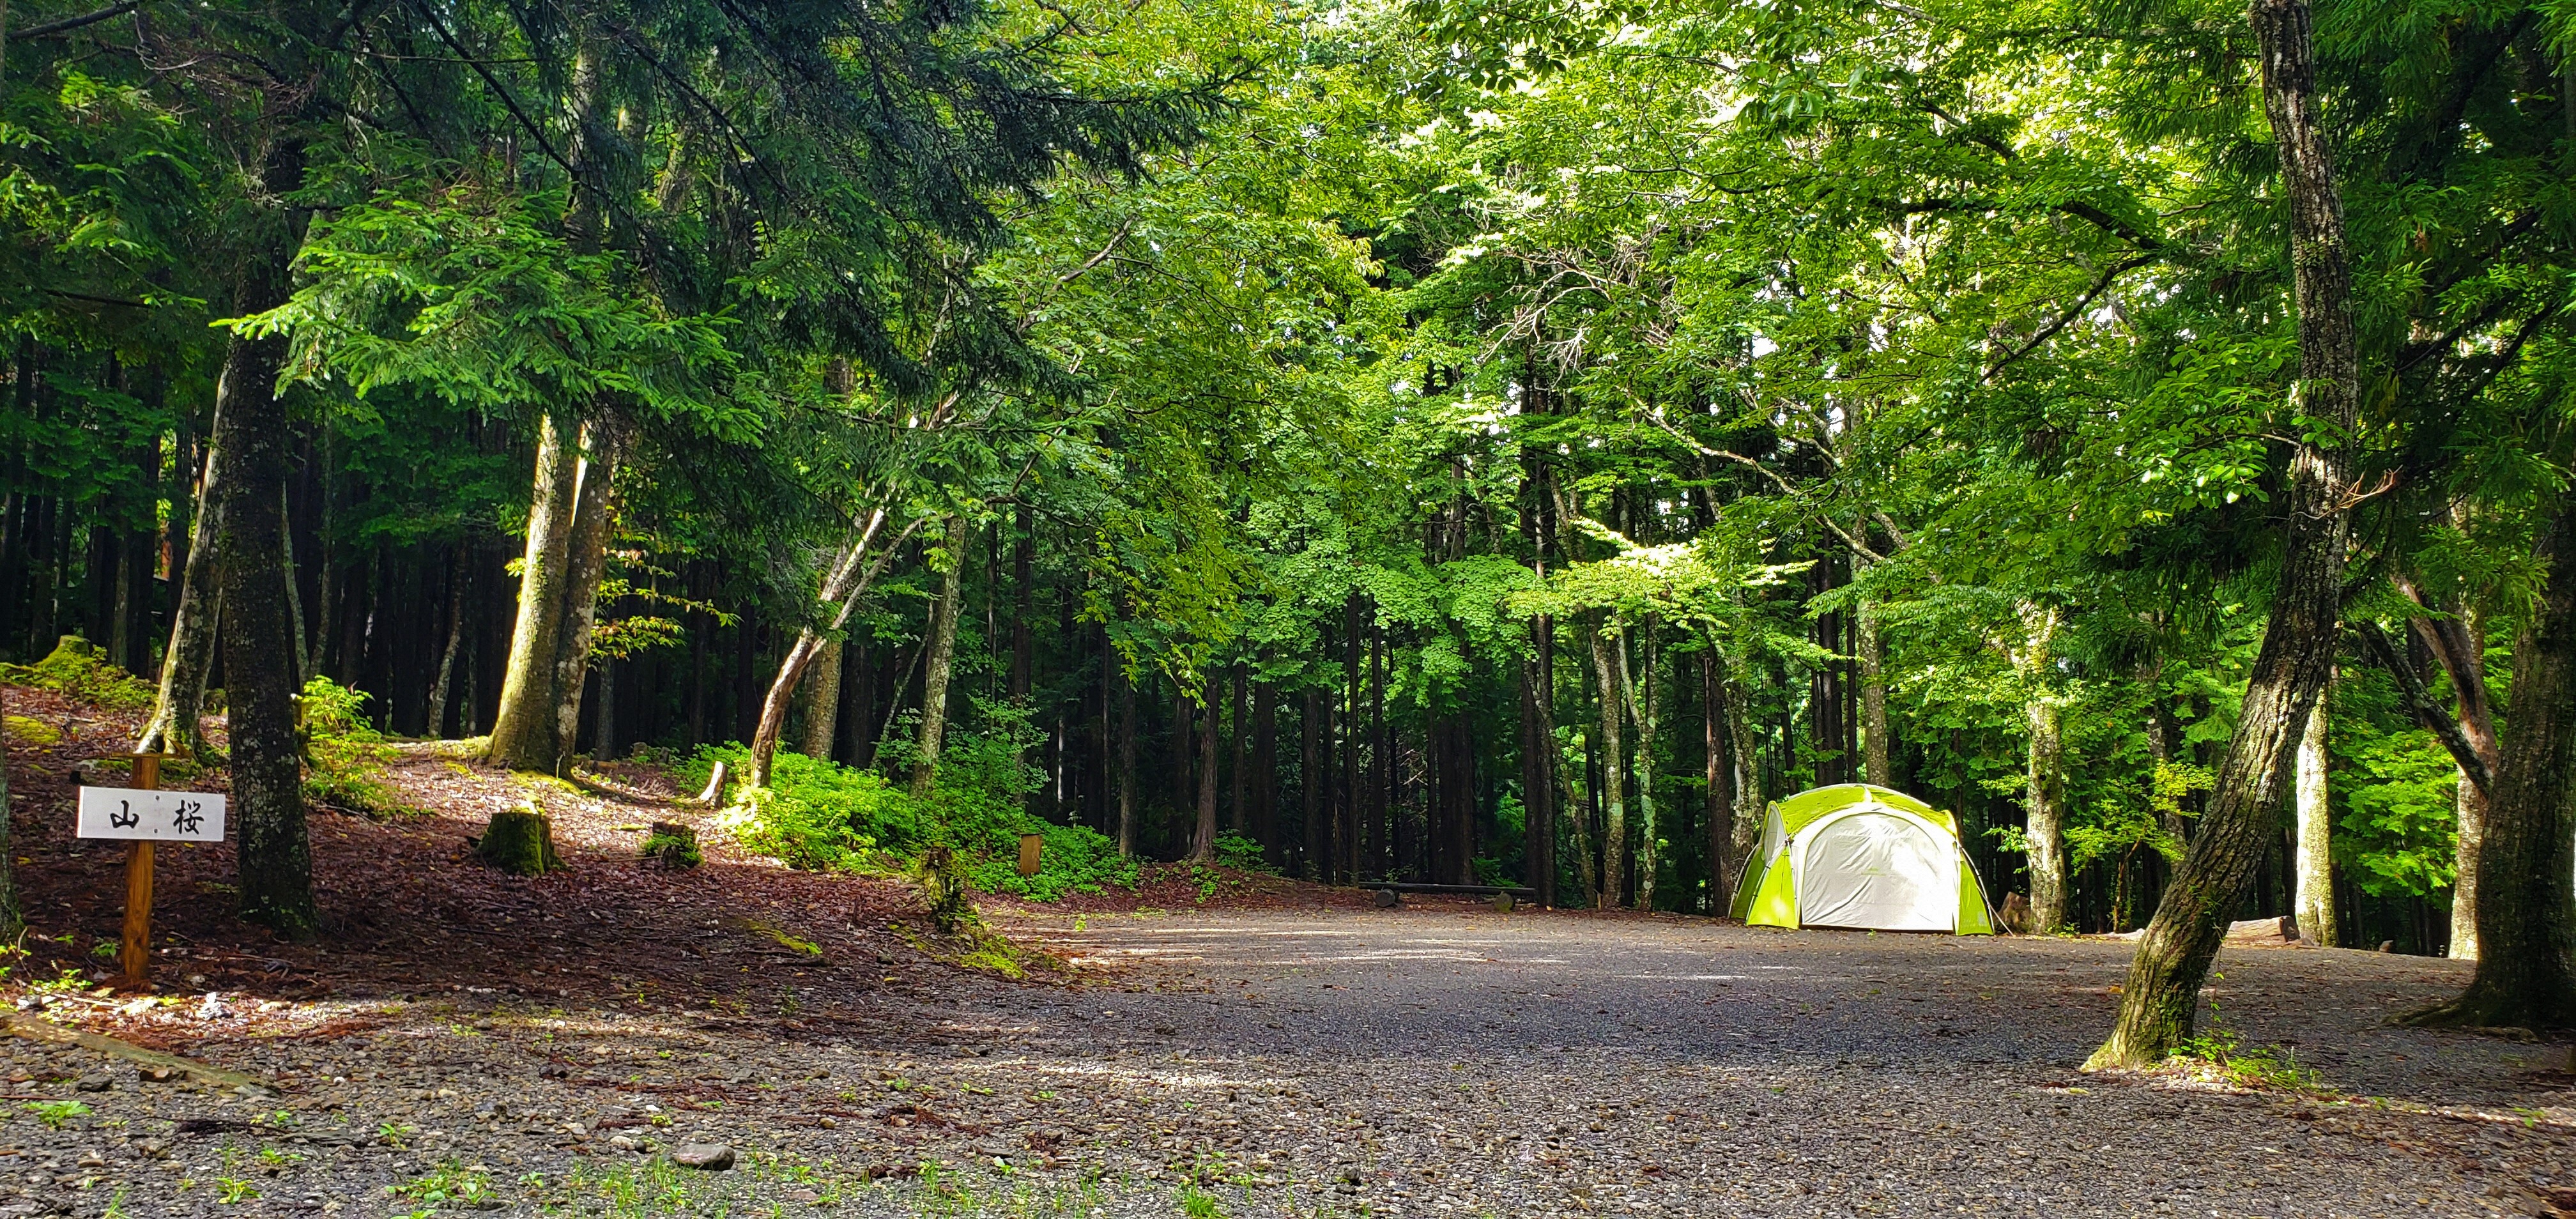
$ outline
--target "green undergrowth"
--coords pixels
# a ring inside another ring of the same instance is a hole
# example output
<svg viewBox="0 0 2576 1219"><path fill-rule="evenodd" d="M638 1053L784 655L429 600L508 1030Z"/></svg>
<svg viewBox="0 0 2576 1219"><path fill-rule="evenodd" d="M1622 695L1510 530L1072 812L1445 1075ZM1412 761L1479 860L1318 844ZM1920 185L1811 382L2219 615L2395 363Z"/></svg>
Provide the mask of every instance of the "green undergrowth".
<svg viewBox="0 0 2576 1219"><path fill-rule="evenodd" d="M1028 745L1012 732L961 733L944 753L931 792L918 800L887 774L782 751L776 755L767 787L734 786L717 821L747 849L804 870L914 875L935 847L953 853L952 870L976 890L1054 902L1065 895L1134 887L1140 872L1136 861L1120 858L1113 839L1086 827L1052 824L1025 811L1024 800L1040 781L1036 770L1021 759ZM676 770L682 787L702 788L718 761L738 776L748 770L749 750L737 743L703 747ZM1027 833L1041 838L1040 868L1033 876L1018 875L1020 840ZM900 752L890 750L889 770L900 773Z"/></svg>
<svg viewBox="0 0 2576 1219"><path fill-rule="evenodd" d="M55 691L87 703L113 710L140 711L151 708L158 694L155 685L110 663L94 645L77 635L65 635L47 656L30 665L0 664L0 681Z"/></svg>
<svg viewBox="0 0 2576 1219"><path fill-rule="evenodd" d="M2215 1081L2249 1090L2321 1095L2333 1092L2317 1071L2300 1066L2294 1053L2284 1046L2248 1045L2221 1017L2218 1004L2214 1001L2207 1031L2180 1044L2174 1056L2175 1064ZM2223 980L2224 974L2213 974L2213 980Z"/></svg>
<svg viewBox="0 0 2576 1219"><path fill-rule="evenodd" d="M300 696L306 745L307 771L303 794L313 803L377 818L423 815L421 810L406 802L384 778L385 767L399 752L362 714L369 695L317 675L305 684Z"/></svg>

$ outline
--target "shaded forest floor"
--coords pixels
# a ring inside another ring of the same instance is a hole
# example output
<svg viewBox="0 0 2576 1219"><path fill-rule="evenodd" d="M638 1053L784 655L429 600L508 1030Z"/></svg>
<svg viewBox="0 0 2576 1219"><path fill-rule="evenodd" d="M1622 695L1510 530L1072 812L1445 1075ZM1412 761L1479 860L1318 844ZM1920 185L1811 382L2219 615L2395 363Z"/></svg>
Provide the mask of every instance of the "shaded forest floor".
<svg viewBox="0 0 2576 1219"><path fill-rule="evenodd" d="M283 943L230 919L227 847L164 850L157 996L120 996L88 986L118 925L123 850L69 839L72 769L125 748L131 722L14 687L6 711L39 725L9 751L20 877L33 933L5 991L24 1013L248 1073L260 1086L152 1077L128 1060L21 1037L1 1041L0 1215L583 1214L1401 1215L1950 1213L2348 1215L2576 1212L2576 1080L2555 1069L2567 1047L2390 1028L2383 1017L2457 988L2456 963L2358 953L2229 948L2214 994L2251 1071L2091 1078L2072 1071L2107 1022L2126 944L1776 932L1693 919L1491 910L1460 900L1366 910L1362 893L1169 867L1134 894L1054 906L986 903L1029 977L1015 981L956 963L992 945L924 936L911 887L893 880L793 873L707 837L705 867L672 874L636 858L646 821L695 818L649 770L612 774L627 797L483 769L434 745L400 748L387 781L423 814L382 819L319 811L311 821L327 932L312 944ZM489 812L529 798L551 812L571 870L532 881L487 872L464 849ZM670 1158L687 1143L726 1144L734 1169L694 1173Z"/></svg>

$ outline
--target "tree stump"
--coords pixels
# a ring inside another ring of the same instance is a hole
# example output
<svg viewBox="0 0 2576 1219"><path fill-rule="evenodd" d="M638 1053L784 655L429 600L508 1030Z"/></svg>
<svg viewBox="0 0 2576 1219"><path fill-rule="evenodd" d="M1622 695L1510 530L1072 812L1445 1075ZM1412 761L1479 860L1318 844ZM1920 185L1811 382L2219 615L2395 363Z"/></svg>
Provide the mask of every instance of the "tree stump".
<svg viewBox="0 0 2576 1219"><path fill-rule="evenodd" d="M702 862L695 827L682 823L656 820L651 824L649 833L641 846L641 852L646 858L655 860L668 870L684 870L696 867Z"/></svg>
<svg viewBox="0 0 2576 1219"><path fill-rule="evenodd" d="M531 806L495 812L475 847L476 853L487 865L516 875L535 876L566 867L553 845L549 818Z"/></svg>

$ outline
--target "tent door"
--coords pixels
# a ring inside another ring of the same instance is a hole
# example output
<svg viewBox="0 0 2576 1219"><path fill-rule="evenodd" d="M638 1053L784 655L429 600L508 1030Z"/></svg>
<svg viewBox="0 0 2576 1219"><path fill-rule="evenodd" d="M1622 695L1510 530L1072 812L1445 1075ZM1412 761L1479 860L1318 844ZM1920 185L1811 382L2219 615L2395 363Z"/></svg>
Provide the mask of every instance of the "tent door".
<svg viewBox="0 0 2576 1219"><path fill-rule="evenodd" d="M1912 819L1879 811L1864 810L1833 819L1810 830L1796 870L1799 921L1805 925L1920 931L1954 931L1960 903L1955 845L1940 841Z"/></svg>

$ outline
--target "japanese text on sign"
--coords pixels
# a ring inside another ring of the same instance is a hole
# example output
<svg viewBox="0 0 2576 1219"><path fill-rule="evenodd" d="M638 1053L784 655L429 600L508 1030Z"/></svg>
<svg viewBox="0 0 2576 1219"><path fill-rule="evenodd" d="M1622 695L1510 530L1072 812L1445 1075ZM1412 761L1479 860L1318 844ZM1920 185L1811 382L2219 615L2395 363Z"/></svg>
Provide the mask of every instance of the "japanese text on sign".
<svg viewBox="0 0 2576 1219"><path fill-rule="evenodd" d="M79 791L77 838L200 842L221 842L225 836L225 796L211 793L95 787L82 787Z"/></svg>

